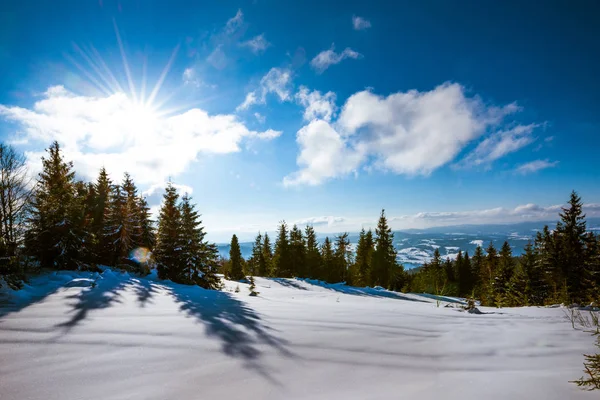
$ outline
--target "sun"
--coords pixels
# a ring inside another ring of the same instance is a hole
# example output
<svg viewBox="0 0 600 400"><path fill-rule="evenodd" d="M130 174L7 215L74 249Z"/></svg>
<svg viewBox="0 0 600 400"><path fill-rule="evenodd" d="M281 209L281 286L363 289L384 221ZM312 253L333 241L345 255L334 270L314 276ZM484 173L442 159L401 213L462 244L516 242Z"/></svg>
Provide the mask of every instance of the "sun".
<svg viewBox="0 0 600 400"><path fill-rule="evenodd" d="M170 99L174 92L162 99L158 100L158 95L177 55L180 45L176 45L167 63L149 92L146 91L147 85L147 60L145 56L142 67L135 70L141 70L141 83L138 90L125 50L116 21L113 19L114 29L120 52L126 78L126 82L120 82L97 50L92 46L87 47L73 44L75 50L85 62L86 66L69 56L67 58L99 91L108 96L123 94L128 97L123 110L128 121L139 123L142 126L149 126L158 121L163 115L168 114L167 110L163 110L163 106Z"/></svg>

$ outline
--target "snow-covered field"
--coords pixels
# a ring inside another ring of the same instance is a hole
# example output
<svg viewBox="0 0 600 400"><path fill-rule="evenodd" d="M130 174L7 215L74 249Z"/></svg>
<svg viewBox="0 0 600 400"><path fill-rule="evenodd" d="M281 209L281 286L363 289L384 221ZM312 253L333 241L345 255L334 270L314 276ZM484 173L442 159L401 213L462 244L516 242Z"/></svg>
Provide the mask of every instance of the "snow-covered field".
<svg viewBox="0 0 600 400"><path fill-rule="evenodd" d="M321 285L298 280L256 279L259 297L249 297L247 285L239 283L240 293L233 293L237 283L227 282L224 292L206 290L106 271L103 275L87 273L58 273L36 278L25 290L0 296L0 400L45 399L369 399L561 399L598 399L598 393L582 391L568 381L582 376L582 353L594 350L592 336L572 329L561 308L481 309L482 315L467 314L456 308L436 307L435 299L376 290Z"/></svg>

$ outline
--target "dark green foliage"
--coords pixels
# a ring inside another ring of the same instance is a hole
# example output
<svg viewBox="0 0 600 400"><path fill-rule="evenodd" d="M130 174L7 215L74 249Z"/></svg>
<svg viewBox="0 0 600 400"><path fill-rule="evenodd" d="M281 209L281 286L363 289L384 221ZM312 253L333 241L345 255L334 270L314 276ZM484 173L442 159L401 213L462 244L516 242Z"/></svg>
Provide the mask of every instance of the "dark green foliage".
<svg viewBox="0 0 600 400"><path fill-rule="evenodd" d="M374 243L372 231L365 232L364 228L362 228L357 246L356 253L353 283L357 286L371 286L371 262L374 250Z"/></svg>
<svg viewBox="0 0 600 400"><path fill-rule="evenodd" d="M500 251L497 266L494 272L494 279L492 285L492 289L494 294L495 302L498 307L504 306L510 303L507 293L508 285L514 272L514 263L512 255L512 251L509 244L505 241Z"/></svg>
<svg viewBox="0 0 600 400"><path fill-rule="evenodd" d="M292 267L290 253L290 248L287 224L282 220L278 229L277 239L275 243L275 250L273 258L273 267L272 276L283 277L292 277Z"/></svg>
<svg viewBox="0 0 600 400"><path fill-rule="evenodd" d="M306 243L302 232L295 224L290 232L289 254L291 275L304 278L307 277L306 258Z"/></svg>
<svg viewBox="0 0 600 400"><path fill-rule="evenodd" d="M371 269L371 283L386 288L390 287L391 277L397 267L396 256L396 251L393 245L393 234L391 229L388 224L384 209L382 210L380 216L376 230L375 249L372 254Z"/></svg>
<svg viewBox="0 0 600 400"><path fill-rule="evenodd" d="M334 254L331 241L330 241L329 237L326 237L321 247L321 256L322 264L321 268L322 272L322 276L318 279L324 280L328 280L332 270L334 269Z"/></svg>
<svg viewBox="0 0 600 400"><path fill-rule="evenodd" d="M574 382L580 387L589 390L600 390L600 334L596 333L595 334L597 337L596 346L599 350L599 353L596 354L584 355L586 361L584 363L584 368L585 376Z"/></svg>
<svg viewBox="0 0 600 400"><path fill-rule="evenodd" d="M267 274L267 269L264 257L263 246L263 242L262 235L259 233L256 238L254 244L253 243L252 255L250 259L247 264L247 274L251 275L266 276Z"/></svg>
<svg viewBox="0 0 600 400"><path fill-rule="evenodd" d="M232 280L240 280L245 278L242 265L242 259L241 252L238 239L236 235L234 234L231 239L229 257L229 265L228 278Z"/></svg>
<svg viewBox="0 0 600 400"><path fill-rule="evenodd" d="M264 266L264 271L259 271L259 276L267 276L272 274L273 268L273 251L271 245L270 238L268 234L269 233L265 233L262 247L263 257L265 265Z"/></svg>
<svg viewBox="0 0 600 400"><path fill-rule="evenodd" d="M467 251L464 256L460 250L455 263L456 265L456 270L458 286L458 295L462 297L468 297L472 292L474 287L473 283L473 279L470 260L469 256Z"/></svg>
<svg viewBox="0 0 600 400"><path fill-rule="evenodd" d="M566 280L567 290L571 301L580 302L585 301L585 289L582 285L584 282L585 272L584 274L586 239L586 227L585 216L582 210L583 205L580 198L575 191L572 191L567 207L562 209L560 216L561 220L557 225L556 230L557 238L560 247L559 254L559 258L562 271L562 277Z"/></svg>
<svg viewBox="0 0 600 400"><path fill-rule="evenodd" d="M531 243L528 243L525 248L525 252L519 259L521 269L525 275L526 285L525 292L529 305L543 305L545 300L548 295L548 286L544 280L543 271L540 264L537 261L537 255Z"/></svg>
<svg viewBox="0 0 600 400"><path fill-rule="evenodd" d="M322 263L321 259L321 255L319 251L319 246L317 241L316 234L312 226L306 226L305 230L306 248L306 277L316 279L322 279L322 272L321 267Z"/></svg>
<svg viewBox="0 0 600 400"><path fill-rule="evenodd" d="M163 203L159 214L158 223L157 242L154 251L154 257L157 267L159 278L164 279L170 279L176 282L184 281L183 277L180 253L181 253L182 237L179 228L181 224L181 213L177 203L178 203L179 196L174 186L169 181L163 199Z"/></svg>
<svg viewBox="0 0 600 400"><path fill-rule="evenodd" d="M348 267L351 261L351 254L349 246L348 233L344 233L337 236L336 237L332 268L329 269L328 282L334 283L346 281Z"/></svg>
<svg viewBox="0 0 600 400"><path fill-rule="evenodd" d="M47 150L47 157L42 157L43 169L38 178L30 208L29 229L26 235L27 252L35 257L43 268L64 269L75 269L81 265L80 251L82 247L81 239L78 235L81 221L78 217L81 213L76 196L73 167L71 162L64 161L58 142L54 142Z"/></svg>
<svg viewBox="0 0 600 400"><path fill-rule="evenodd" d="M250 276L249 281L249 288L250 294L248 295L255 297L253 296L257 296L259 293L255 291L256 287L254 277L252 276Z"/></svg>

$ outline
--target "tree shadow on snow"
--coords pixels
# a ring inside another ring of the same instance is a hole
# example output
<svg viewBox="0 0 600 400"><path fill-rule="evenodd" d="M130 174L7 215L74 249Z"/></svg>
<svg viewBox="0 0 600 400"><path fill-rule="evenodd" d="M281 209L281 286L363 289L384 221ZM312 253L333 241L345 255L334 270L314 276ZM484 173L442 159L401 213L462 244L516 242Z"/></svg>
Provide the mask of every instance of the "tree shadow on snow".
<svg viewBox="0 0 600 400"><path fill-rule="evenodd" d="M262 322L260 316L250 307L229 293L215 290L205 290L201 288L181 285L174 285L170 289L172 297L179 305L181 311L205 325L207 336L220 339L222 352L228 356L242 360L248 368L252 369L274 384L279 384L260 363L261 352L260 346L267 345L288 358L294 355L285 347L287 342L274 336L271 329Z"/></svg>
<svg viewBox="0 0 600 400"><path fill-rule="evenodd" d="M151 282L146 279L135 279L131 282L133 285L133 289L136 295L137 302L141 308L145 307L147 303L152 303L151 298L157 293L157 289L159 286Z"/></svg>
<svg viewBox="0 0 600 400"><path fill-rule="evenodd" d="M345 294L370 297L383 298L387 298L417 302L426 302L426 301L408 297L399 292L395 292L382 289L378 289L367 287L358 287L348 286L343 283L338 283L332 284L316 280L307 279L302 281L315 286L319 286L330 290Z"/></svg>
<svg viewBox="0 0 600 400"><path fill-rule="evenodd" d="M72 315L68 321L55 325L69 331L87 318L90 311L108 308L115 303L121 303L119 292L127 285L131 283L130 278L124 279L111 271L107 271L97 280L95 285L70 296L68 298L74 300L69 311Z"/></svg>
<svg viewBox="0 0 600 400"><path fill-rule="evenodd" d="M292 279L276 278L269 278L269 280L271 280L283 286L296 289L303 290L309 290L305 287L304 287L297 282Z"/></svg>

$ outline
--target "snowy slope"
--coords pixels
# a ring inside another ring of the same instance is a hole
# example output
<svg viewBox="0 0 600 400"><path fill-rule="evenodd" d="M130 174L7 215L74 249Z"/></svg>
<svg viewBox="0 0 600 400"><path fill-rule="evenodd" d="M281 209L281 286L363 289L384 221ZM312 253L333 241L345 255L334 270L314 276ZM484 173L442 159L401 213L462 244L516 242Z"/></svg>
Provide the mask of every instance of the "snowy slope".
<svg viewBox="0 0 600 400"><path fill-rule="evenodd" d="M599 393L585 392L567 381L582 376L582 353L594 350L592 337L572 329L560 308L485 309L483 315L466 314L455 308L436 308L435 300L417 295L406 295L371 289L362 289L282 279L256 279L259 297L249 297L247 285L227 281L225 292L211 291L106 271L103 275L59 273L37 278L30 287L0 297L0 348L0 400L43 399L208 399L212 398L287 399L543 399L597 399Z"/></svg>

